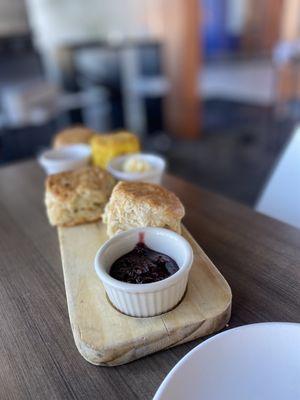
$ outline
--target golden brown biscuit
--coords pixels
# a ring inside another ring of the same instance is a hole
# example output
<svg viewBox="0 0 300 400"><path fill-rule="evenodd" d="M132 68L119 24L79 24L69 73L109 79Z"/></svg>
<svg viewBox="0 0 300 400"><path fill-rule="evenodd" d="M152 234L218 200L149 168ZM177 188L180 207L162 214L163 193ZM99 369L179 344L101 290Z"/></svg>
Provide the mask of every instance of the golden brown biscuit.
<svg viewBox="0 0 300 400"><path fill-rule="evenodd" d="M56 148L72 144L79 144L77 143L89 144L90 141L92 137L95 133L94 131L84 126L80 125L75 125L77 126L69 127L56 134L53 141L53 147Z"/></svg>
<svg viewBox="0 0 300 400"><path fill-rule="evenodd" d="M69 171L49 176L46 181L46 189L45 200L49 221L51 225L64 226L71 226L98 220L100 219L115 183L114 179L107 171L103 170L99 167L88 166L73 171Z"/></svg>
<svg viewBox="0 0 300 400"><path fill-rule="evenodd" d="M107 225L107 232L109 237L119 232L128 230L130 228L150 226L155 227L163 227L181 233L181 220L185 214L184 207L176 195L161 186L154 184L142 182L119 182L115 187L112 193L109 203L106 205L103 220Z"/></svg>

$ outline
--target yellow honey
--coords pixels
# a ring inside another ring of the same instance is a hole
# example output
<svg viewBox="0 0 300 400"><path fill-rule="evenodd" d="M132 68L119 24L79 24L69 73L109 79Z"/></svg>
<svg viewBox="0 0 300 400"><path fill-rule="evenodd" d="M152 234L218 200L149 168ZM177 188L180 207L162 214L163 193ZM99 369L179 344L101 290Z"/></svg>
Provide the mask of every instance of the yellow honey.
<svg viewBox="0 0 300 400"><path fill-rule="evenodd" d="M111 159L123 154L139 152L140 150L140 143L138 138L133 134L129 132L125 131L121 131L116 133L101 135L94 135L91 140L92 156L93 164L101 167L105 169Z"/></svg>

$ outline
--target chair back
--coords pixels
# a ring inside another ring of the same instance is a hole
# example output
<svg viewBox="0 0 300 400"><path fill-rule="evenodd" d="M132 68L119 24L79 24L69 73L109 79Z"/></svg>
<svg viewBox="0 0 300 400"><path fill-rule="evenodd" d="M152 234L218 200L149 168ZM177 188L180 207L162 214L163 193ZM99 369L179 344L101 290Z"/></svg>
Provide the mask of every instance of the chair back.
<svg viewBox="0 0 300 400"><path fill-rule="evenodd" d="M282 154L277 164L274 169L272 174L263 191L256 206L256 210L260 212L292 225L296 227L300 228L300 125L296 130Z"/></svg>

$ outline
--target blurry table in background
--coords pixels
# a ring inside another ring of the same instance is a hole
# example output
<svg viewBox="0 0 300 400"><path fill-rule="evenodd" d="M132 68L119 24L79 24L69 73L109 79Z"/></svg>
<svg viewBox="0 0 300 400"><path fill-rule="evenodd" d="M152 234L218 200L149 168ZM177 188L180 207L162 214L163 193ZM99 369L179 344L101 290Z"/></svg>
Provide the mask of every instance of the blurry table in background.
<svg viewBox="0 0 300 400"><path fill-rule="evenodd" d="M162 60L162 45L159 40L148 38L139 38L141 39L112 40L79 43L75 43L62 46L59 50L64 85L66 90L85 90L92 87L98 87L105 88L109 94L112 109L121 111L122 118L112 114L111 128L125 126L130 130L142 135L149 130L149 126L147 104L147 99L162 99L169 92L169 86ZM157 113L162 113L158 106ZM115 124L119 119L119 125Z"/></svg>
<svg viewBox="0 0 300 400"><path fill-rule="evenodd" d="M72 336L68 315L56 229L50 227L46 218L43 201L44 187L44 174L34 161L28 161L0 169L0 297L0 318L1 322L0 349L2 364L0 379L0 398L19 399L45 398L70 399L151 399L165 376L181 357L202 340L197 340L144 358L129 364L117 367L97 367L89 364L78 353ZM204 190L171 176L166 176L165 185L177 193L185 205L187 213L184 223L230 284L233 294L233 307L230 328L244 324L266 321L291 321L300 322L300 231L289 226L254 212L246 207Z"/></svg>

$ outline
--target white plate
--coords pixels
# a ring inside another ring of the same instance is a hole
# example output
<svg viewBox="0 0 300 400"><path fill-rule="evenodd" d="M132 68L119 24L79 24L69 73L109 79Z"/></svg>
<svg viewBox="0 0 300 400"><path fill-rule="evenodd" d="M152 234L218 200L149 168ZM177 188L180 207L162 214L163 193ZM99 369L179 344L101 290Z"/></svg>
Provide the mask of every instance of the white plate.
<svg viewBox="0 0 300 400"><path fill-rule="evenodd" d="M300 324L288 323L260 323L241 327L223 332L203 342L186 355L169 373L157 391L154 400L264 400L300 400Z"/></svg>

